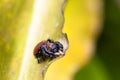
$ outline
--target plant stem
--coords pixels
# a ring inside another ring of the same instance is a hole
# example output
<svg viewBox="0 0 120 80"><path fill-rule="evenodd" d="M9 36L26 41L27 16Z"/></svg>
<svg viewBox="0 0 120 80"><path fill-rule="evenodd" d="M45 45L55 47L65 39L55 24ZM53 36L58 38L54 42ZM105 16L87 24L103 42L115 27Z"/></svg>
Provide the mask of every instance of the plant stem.
<svg viewBox="0 0 120 80"><path fill-rule="evenodd" d="M48 38L50 38L60 40L62 41L62 39L66 41L62 44L67 43L66 35L62 33L63 24L64 22L63 9L64 5L63 5L65 0L35 0L34 9L32 19L32 23L31 21L30 28L28 34L28 38L27 38L25 50L23 55L23 59L20 71L19 78L18 80L44 80L44 76L46 72L48 67L54 60L48 60L39 64L38 65L37 61L34 56L33 53L32 53L35 46L39 41L44 40ZM65 48L64 53L65 51L68 48ZM56 33L57 31L57 35ZM65 45L66 47L66 44Z"/></svg>

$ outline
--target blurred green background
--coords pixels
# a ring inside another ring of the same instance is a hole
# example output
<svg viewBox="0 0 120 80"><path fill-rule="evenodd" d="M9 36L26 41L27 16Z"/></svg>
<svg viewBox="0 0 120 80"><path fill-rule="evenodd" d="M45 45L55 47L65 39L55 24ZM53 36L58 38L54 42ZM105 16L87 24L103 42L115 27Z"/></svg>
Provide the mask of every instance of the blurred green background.
<svg viewBox="0 0 120 80"><path fill-rule="evenodd" d="M79 70L81 71L78 71L74 77L74 80L120 80L120 0L103 0L104 2L104 13L103 28L102 32L98 39L97 43L97 47L96 50L95 55L91 61L82 69Z"/></svg>

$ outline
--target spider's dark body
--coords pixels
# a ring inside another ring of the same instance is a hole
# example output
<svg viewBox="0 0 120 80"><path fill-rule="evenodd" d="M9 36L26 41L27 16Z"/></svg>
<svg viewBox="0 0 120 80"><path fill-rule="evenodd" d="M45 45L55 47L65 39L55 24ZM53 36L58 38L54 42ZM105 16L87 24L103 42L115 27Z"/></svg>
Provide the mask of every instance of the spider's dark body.
<svg viewBox="0 0 120 80"><path fill-rule="evenodd" d="M45 60L47 58L54 58L58 56L59 55L55 53L59 53L59 51L63 52L63 46L60 42L51 40L52 39L49 39L45 41L40 41L42 42L38 43L34 50L34 54L35 58L39 59L38 60L38 64L40 61L41 60Z"/></svg>

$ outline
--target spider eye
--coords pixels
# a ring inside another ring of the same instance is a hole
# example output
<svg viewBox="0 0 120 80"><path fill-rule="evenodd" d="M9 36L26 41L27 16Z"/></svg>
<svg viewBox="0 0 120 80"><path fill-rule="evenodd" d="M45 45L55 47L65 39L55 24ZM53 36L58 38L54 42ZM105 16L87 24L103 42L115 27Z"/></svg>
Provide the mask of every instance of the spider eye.
<svg viewBox="0 0 120 80"><path fill-rule="evenodd" d="M57 48L62 48L63 50L63 45L61 43L57 41L57 42L54 43L59 47Z"/></svg>
<svg viewBox="0 0 120 80"><path fill-rule="evenodd" d="M55 42L51 39L46 40L51 43L53 43Z"/></svg>

